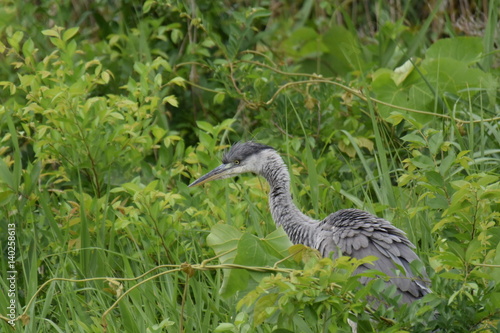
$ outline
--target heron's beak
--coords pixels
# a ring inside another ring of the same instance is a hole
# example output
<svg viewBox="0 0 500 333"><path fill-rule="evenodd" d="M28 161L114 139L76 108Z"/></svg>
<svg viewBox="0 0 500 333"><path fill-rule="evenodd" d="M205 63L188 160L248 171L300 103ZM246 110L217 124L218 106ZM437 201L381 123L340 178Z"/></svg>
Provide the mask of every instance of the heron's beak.
<svg viewBox="0 0 500 333"><path fill-rule="evenodd" d="M230 171L233 169L231 164L222 164L206 174L202 176L190 184L189 187L193 187L213 180L221 179L233 176L235 174L234 173Z"/></svg>

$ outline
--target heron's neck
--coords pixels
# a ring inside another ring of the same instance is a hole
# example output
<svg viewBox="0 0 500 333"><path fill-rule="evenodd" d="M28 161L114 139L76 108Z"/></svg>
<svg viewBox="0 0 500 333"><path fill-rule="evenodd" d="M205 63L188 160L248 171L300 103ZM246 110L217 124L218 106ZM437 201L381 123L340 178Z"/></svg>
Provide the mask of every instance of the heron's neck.
<svg viewBox="0 0 500 333"><path fill-rule="evenodd" d="M290 239L295 244L303 244L310 247L314 245L313 223L318 222L304 214L297 208L292 199L290 188L290 178L288 169L280 156L275 151L270 151L267 157L267 161L263 164L261 175L267 180L270 185L269 202L272 216L275 222L278 226L282 226Z"/></svg>

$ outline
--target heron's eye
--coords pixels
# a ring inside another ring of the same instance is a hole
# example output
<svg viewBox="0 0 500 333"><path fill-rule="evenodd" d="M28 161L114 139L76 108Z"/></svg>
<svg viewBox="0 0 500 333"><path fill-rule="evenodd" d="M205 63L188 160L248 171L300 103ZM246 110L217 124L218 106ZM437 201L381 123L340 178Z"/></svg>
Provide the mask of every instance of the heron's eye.
<svg viewBox="0 0 500 333"><path fill-rule="evenodd" d="M234 164L239 165L240 163L240 161L238 160L234 160Z"/></svg>

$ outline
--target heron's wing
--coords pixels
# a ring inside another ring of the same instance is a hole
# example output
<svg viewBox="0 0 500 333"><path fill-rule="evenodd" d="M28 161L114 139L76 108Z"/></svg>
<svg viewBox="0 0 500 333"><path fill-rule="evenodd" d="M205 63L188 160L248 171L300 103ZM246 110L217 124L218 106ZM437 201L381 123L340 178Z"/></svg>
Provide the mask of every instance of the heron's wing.
<svg viewBox="0 0 500 333"><path fill-rule="evenodd" d="M360 259L370 256L374 256L378 258L372 265L364 265L357 269L357 273L369 269L374 269L382 272L392 277L389 283L394 284L403 296L402 300L405 304L421 297L429 292L425 281L427 277L424 271L420 275L416 275L411 271L410 262L419 259L413 250L414 246L407 238L403 232L385 220L364 211L353 209L345 209L332 214L321 222L322 231L318 247L323 256L327 256L334 252L334 256L345 255ZM370 279L362 278L361 282L365 283Z"/></svg>

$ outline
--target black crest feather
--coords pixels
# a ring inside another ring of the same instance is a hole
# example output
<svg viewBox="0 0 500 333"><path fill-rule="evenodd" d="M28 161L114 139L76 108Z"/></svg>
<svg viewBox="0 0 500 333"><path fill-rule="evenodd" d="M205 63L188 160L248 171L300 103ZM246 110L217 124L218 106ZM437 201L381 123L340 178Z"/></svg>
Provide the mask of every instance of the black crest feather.
<svg viewBox="0 0 500 333"><path fill-rule="evenodd" d="M230 150L225 153L221 161L225 164L232 162L236 160L240 161L244 161L248 157L267 149L275 149L271 147L263 144L262 144L251 141L246 142L238 142L231 147Z"/></svg>

